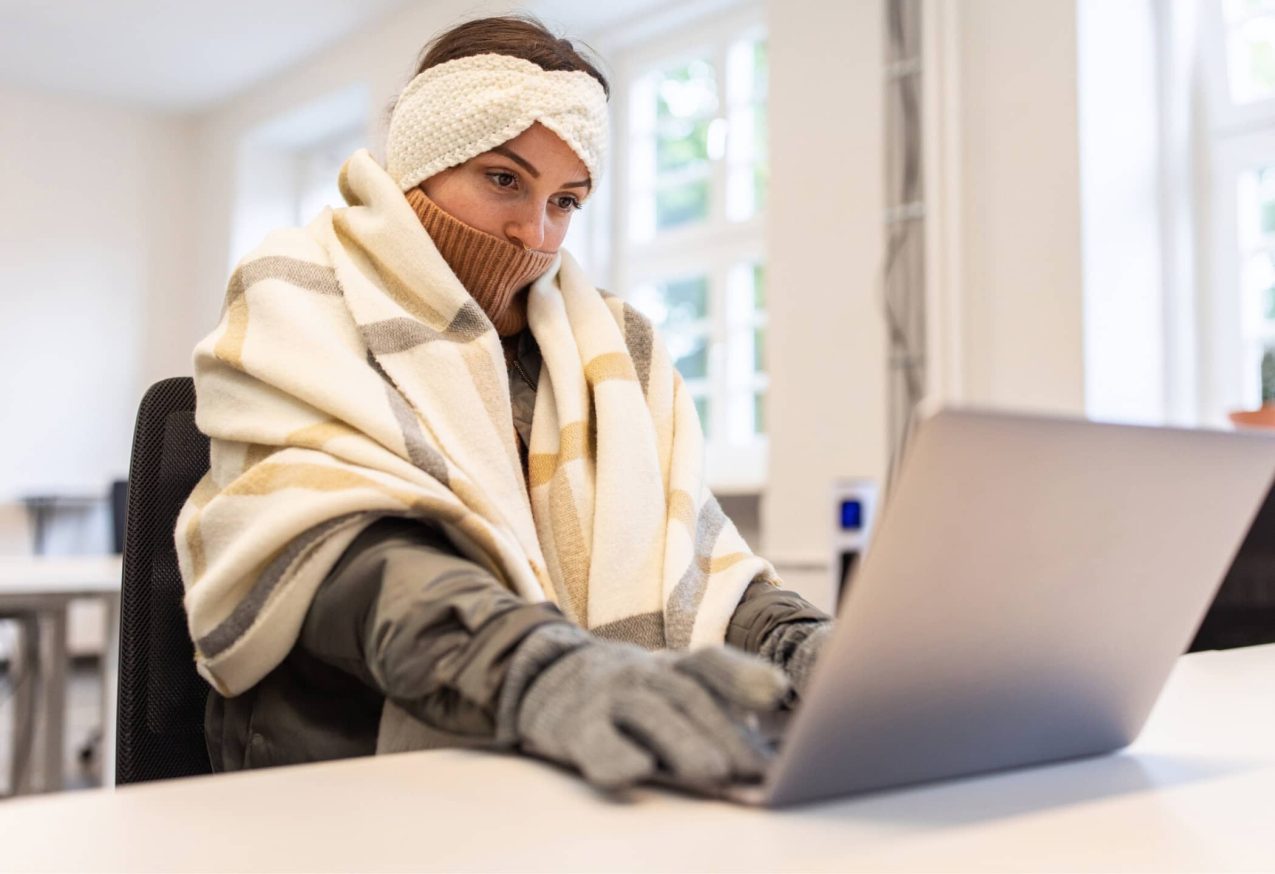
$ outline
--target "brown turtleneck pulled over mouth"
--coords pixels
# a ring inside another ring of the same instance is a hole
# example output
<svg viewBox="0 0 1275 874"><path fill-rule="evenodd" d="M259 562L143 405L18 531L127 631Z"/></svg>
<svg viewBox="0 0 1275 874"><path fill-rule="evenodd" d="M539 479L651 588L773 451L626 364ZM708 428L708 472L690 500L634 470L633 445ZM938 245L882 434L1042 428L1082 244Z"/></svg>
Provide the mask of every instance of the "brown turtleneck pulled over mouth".
<svg viewBox="0 0 1275 874"><path fill-rule="evenodd" d="M523 330L527 325L525 288L547 271L555 259L555 254L526 249L476 229L448 214L416 187L405 192L405 196L446 262L491 321L500 337L509 337Z"/></svg>

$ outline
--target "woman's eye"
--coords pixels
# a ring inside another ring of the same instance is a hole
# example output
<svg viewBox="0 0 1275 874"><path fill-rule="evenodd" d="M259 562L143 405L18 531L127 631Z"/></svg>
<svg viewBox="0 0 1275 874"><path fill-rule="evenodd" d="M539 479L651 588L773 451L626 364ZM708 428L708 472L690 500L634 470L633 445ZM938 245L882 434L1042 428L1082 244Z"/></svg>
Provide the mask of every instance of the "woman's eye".
<svg viewBox="0 0 1275 874"><path fill-rule="evenodd" d="M507 188L511 187L516 183L517 179L515 175L509 172L501 171L495 171L488 174L493 183L502 188Z"/></svg>
<svg viewBox="0 0 1275 874"><path fill-rule="evenodd" d="M582 204L575 196L569 195L562 195L555 199L558 208L564 210L577 210L582 208Z"/></svg>

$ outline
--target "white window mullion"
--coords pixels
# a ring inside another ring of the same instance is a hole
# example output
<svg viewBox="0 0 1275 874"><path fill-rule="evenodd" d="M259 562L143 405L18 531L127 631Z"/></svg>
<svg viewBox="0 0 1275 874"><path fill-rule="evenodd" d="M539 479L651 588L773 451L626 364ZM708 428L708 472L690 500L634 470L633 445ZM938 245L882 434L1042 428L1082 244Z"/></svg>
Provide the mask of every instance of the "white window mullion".
<svg viewBox="0 0 1275 874"><path fill-rule="evenodd" d="M716 446L729 444L731 437L731 415L732 401L729 391L728 375L730 366L728 336L728 315L725 308L725 273L720 257L712 259L710 270L710 281L713 329L712 388L715 409L713 415L712 443Z"/></svg>
<svg viewBox="0 0 1275 874"><path fill-rule="evenodd" d="M728 89L726 44L719 44L713 52L712 61L717 76L719 105L714 120L708 145L710 164L712 171L712 207L709 221L720 229L727 221L725 203L727 186L726 156L729 133L729 108L730 96Z"/></svg>
<svg viewBox="0 0 1275 874"><path fill-rule="evenodd" d="M618 291L655 320L675 357L695 348L691 340L702 336L706 342L706 373L697 376L697 363L681 360L686 386L704 410L710 483L714 488L756 489L764 479L765 440L754 433L754 397L768 385L768 378L754 370L752 337L764 320L732 285L741 265L765 261L765 220L756 204L728 191L743 178L754 193L753 168L758 157L751 144L754 121L753 49L741 47L741 39L765 37L760 6L705 20L703 24L636 48L620 61L621 76L615 84L624 97L616 128L627 160L622 197L630 202L615 230ZM662 133L670 141L683 133L694 139L672 146L688 156L706 153L707 160L693 158L660 174L658 144ZM705 319L688 321L684 303L696 300L695 286L672 289L694 277L706 282ZM660 193L681 191L681 202L663 201L682 220L661 229ZM656 101L662 88L674 117L658 118ZM699 179L707 181L707 199L693 189ZM715 89L715 100L705 99L709 75ZM746 75L733 68L747 66Z"/></svg>

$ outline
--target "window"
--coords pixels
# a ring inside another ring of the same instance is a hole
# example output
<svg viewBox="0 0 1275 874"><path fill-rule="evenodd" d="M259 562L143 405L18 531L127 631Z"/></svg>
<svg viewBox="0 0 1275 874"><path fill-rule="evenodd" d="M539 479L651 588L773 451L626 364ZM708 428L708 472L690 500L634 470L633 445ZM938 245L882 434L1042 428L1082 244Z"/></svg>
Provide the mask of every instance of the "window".
<svg viewBox="0 0 1275 874"><path fill-rule="evenodd" d="M1231 101L1235 104L1242 105L1275 98L1275 3L1270 0L1225 0L1224 9L1225 46L1227 83Z"/></svg>
<svg viewBox="0 0 1275 874"><path fill-rule="evenodd" d="M1213 316L1214 328L1210 339L1214 372L1206 418L1216 421L1231 409L1256 407L1265 401L1275 401L1275 0L1224 0L1203 22L1205 57L1210 69L1209 114L1212 188Z"/></svg>
<svg viewBox="0 0 1275 874"><path fill-rule="evenodd" d="M757 489L765 477L766 321L766 269L764 223L768 181L767 128L767 44L759 12L750 11L679 34L680 42L664 37L654 47L633 49L620 65L616 127L621 166L614 252L618 291L658 326L695 402L704 429L710 482L721 491Z"/></svg>
<svg viewBox="0 0 1275 874"><path fill-rule="evenodd" d="M345 159L365 143L371 106L366 85L358 84L324 96L268 120L243 133L237 148L236 192L229 261L231 266L259 243L266 233L279 227L302 226L310 222L325 205L344 206L337 184L338 172Z"/></svg>
<svg viewBox="0 0 1275 874"><path fill-rule="evenodd" d="M295 176L294 202L296 211L295 222L299 227L309 223L326 206L337 207L344 206L345 202L339 191L338 180L340 169L350 156L365 145L366 137L361 124L316 142L297 149L292 156Z"/></svg>
<svg viewBox="0 0 1275 874"><path fill-rule="evenodd" d="M1275 151L1271 151L1269 163L1245 168L1238 173L1234 183L1236 188L1241 320L1244 353L1242 396L1246 407L1268 401L1275 401L1275 386L1263 386L1262 374L1272 366L1267 361L1275 362Z"/></svg>

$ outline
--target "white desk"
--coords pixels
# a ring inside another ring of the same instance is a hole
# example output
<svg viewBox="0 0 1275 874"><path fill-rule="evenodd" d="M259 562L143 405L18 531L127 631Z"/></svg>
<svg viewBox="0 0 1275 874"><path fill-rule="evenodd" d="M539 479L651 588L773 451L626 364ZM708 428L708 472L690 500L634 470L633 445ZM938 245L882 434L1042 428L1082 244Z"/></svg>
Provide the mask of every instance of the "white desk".
<svg viewBox="0 0 1275 874"><path fill-rule="evenodd" d="M601 799L574 777L529 760L453 751L365 759L13 801L0 804L0 870L65 870L428 870L796 870L1275 870L1275 646L1188 656L1180 662L1142 738L1125 754L769 813L643 789L627 803Z"/></svg>
<svg viewBox="0 0 1275 874"><path fill-rule="evenodd" d="M108 785L114 781L115 694L117 670L118 608L122 569L120 556L81 556L55 557L34 556L28 557L0 557L0 613L28 618L27 629L39 635L34 651L40 713L42 758L41 781L30 780L29 762L15 762L22 767L14 768L14 791L53 790L61 788L63 777L63 745L66 697L67 633L67 610L73 598L98 597L106 603L106 635L102 661L103 779ZM32 718L35 714L19 701L20 718ZM27 755L15 747L15 756Z"/></svg>

